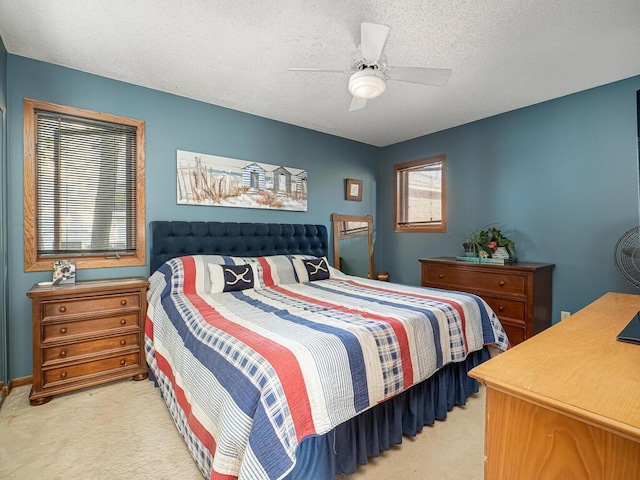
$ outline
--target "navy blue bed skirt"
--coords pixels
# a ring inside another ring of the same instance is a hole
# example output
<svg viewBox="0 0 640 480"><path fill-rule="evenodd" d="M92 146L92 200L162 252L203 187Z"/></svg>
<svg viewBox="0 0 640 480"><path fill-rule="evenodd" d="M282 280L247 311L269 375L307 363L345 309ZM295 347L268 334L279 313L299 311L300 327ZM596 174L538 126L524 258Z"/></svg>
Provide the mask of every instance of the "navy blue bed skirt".
<svg viewBox="0 0 640 480"><path fill-rule="evenodd" d="M368 457L375 457L392 446L402 443L403 435L414 436L422 430L425 425L433 425L436 420L445 420L448 412L456 405L464 405L468 397L479 390L478 382L467 375L469 370L490 358L486 348L470 354L464 362L450 364L444 367L427 380L347 421L324 435L305 438L298 447L297 464L285 480L334 480L337 475L354 473L359 465L366 465Z"/></svg>

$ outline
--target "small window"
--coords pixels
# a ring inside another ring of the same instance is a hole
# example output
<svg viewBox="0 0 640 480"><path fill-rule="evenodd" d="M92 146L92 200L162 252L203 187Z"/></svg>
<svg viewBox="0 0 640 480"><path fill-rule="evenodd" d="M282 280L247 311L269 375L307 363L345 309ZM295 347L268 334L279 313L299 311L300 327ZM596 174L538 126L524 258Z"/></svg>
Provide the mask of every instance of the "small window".
<svg viewBox="0 0 640 480"><path fill-rule="evenodd" d="M395 182L394 187L395 209L394 216L395 232L446 232L445 161L447 155L438 156L394 165Z"/></svg>
<svg viewBox="0 0 640 480"><path fill-rule="evenodd" d="M32 100L24 99L24 131L25 165L24 194L25 210L24 227L25 249L25 271L51 270L54 259L74 259L78 268L113 267L145 264L144 146L144 122L127 118Z"/></svg>

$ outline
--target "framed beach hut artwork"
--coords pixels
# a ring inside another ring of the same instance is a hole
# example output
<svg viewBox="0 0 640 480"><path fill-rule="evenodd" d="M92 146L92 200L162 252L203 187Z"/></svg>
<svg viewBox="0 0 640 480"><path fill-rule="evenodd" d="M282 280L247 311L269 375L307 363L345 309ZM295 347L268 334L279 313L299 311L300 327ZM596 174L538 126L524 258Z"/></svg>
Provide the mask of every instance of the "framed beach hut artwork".
<svg viewBox="0 0 640 480"><path fill-rule="evenodd" d="M178 150L177 155L177 204L271 209L301 211L307 211L307 171L298 168L230 158Z"/></svg>

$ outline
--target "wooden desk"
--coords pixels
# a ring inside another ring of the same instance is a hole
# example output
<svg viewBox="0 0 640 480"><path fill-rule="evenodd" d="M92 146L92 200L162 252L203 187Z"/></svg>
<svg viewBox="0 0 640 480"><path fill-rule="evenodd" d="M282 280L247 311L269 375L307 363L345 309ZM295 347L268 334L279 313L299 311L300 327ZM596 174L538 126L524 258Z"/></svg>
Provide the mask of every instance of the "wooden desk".
<svg viewBox="0 0 640 480"><path fill-rule="evenodd" d="M486 385L485 480L504 479L532 480L549 479L640 479L640 345L618 342L614 338L640 309L640 295L608 293L584 309L514 348L473 369L469 374Z"/></svg>

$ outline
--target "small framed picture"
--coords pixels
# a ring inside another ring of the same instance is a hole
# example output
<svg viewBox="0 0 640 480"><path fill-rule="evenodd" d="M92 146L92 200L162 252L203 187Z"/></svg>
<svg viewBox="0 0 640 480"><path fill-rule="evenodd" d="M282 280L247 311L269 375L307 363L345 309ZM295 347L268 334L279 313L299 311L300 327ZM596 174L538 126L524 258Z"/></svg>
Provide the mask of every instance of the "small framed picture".
<svg viewBox="0 0 640 480"><path fill-rule="evenodd" d="M355 179L347 178L346 181L346 200L357 201L362 201L362 195L363 181Z"/></svg>
<svg viewBox="0 0 640 480"><path fill-rule="evenodd" d="M55 260L53 268L53 284L62 284L75 283L76 266L74 260Z"/></svg>

